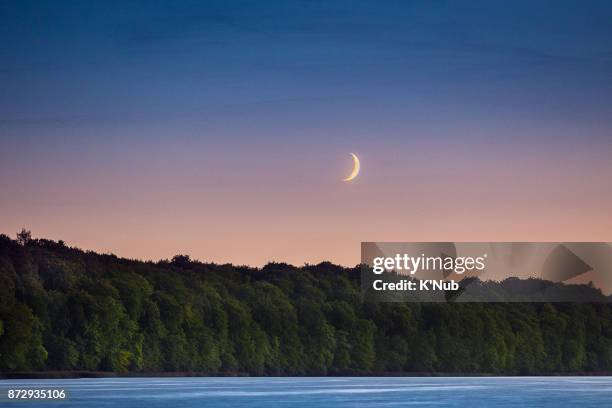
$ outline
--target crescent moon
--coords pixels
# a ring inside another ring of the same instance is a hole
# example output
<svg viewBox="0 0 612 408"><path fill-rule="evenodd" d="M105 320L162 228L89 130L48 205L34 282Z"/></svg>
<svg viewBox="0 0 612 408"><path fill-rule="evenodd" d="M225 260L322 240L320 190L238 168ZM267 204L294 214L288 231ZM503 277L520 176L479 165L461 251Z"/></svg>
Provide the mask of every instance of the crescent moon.
<svg viewBox="0 0 612 408"><path fill-rule="evenodd" d="M358 175L360 171L360 161L358 157L353 153L350 153L353 159L353 169L351 173L348 177L343 180L347 182L352 180L356 178Z"/></svg>

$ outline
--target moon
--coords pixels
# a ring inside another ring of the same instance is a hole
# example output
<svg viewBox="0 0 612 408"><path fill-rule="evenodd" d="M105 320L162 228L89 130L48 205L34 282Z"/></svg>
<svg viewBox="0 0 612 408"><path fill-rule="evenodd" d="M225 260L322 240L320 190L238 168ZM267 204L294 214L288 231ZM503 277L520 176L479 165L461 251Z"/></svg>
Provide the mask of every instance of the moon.
<svg viewBox="0 0 612 408"><path fill-rule="evenodd" d="M353 159L353 169L350 175L344 179L342 180L346 182L347 182L351 181L357 177L360 171L360 161L358 157L354 153L350 153Z"/></svg>

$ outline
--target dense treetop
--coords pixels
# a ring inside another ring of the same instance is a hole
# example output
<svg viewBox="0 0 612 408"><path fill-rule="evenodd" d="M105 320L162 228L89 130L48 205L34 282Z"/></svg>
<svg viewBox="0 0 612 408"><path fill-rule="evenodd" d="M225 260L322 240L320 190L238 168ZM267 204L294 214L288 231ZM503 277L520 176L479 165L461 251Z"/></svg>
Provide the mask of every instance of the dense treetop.
<svg viewBox="0 0 612 408"><path fill-rule="evenodd" d="M190 260L187 256L175 256L171 261L143 262L69 248L61 242L31 239L30 235L20 236L18 242L0 234L0 371L51 370L78 370L132 372L193 371L212 374L243 373L254 375L310 375L417 372L521 374L612 371L612 306L606 303L558 304L539 303L449 304L408 303L368 303L361 300L358 268L344 268L328 263L298 267L273 262L260 269L240 266L208 264Z"/></svg>

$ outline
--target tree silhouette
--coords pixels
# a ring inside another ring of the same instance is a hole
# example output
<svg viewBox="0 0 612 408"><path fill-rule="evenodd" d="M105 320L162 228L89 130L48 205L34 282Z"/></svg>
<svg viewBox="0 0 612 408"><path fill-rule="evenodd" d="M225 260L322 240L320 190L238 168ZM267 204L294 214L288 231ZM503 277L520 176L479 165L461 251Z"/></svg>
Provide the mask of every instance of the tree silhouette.
<svg viewBox="0 0 612 408"><path fill-rule="evenodd" d="M17 233L17 241L20 245L24 246L28 244L32 239L31 235L31 231L27 230L23 227L21 231Z"/></svg>

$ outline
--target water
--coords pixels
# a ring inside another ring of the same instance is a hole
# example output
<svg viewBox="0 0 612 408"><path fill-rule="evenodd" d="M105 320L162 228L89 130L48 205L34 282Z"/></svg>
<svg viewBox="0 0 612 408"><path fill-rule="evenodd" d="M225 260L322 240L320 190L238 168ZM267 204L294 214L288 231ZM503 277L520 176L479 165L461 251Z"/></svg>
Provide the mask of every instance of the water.
<svg viewBox="0 0 612 408"><path fill-rule="evenodd" d="M612 406L612 377L550 377L434 378L394 377L374 378L284 378L117 378L50 380L0 380L0 407L48 407L52 408L69 407L89 408L94 407L108 407L119 408L132 407L162 408L223 407L384 407L420 406L445 407L511 407L522 406L545 407L603 407ZM10 402L5 398L8 388L30 388L65 389L68 394L68 401L43 402Z"/></svg>

